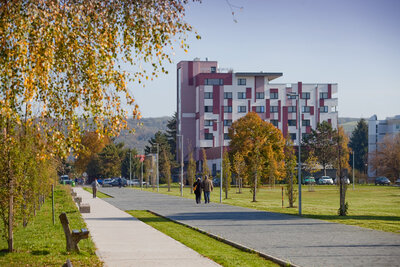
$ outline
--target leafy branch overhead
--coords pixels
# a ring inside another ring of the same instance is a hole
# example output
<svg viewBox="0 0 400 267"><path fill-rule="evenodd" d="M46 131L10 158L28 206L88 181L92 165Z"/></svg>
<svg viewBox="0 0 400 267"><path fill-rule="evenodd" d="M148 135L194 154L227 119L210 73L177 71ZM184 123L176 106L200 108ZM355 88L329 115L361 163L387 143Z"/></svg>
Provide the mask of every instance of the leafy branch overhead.
<svg viewBox="0 0 400 267"><path fill-rule="evenodd" d="M178 40L179 46L186 50L188 46L185 41L188 34L193 28L183 21L186 1L163 0L119 1L33 1L0 2L0 104L1 108L0 115L20 123L23 119L40 124L41 129L46 130L47 138L63 151L68 147L78 148L79 138L83 122L96 129L98 134L115 135L128 127L125 118L129 115L122 104L126 104L132 107L132 115L135 119L140 117L139 107L135 103L132 91L127 85L128 81L138 82L155 77L161 72L166 72L163 66L164 61L171 62L169 51ZM137 66L138 71L130 74L122 69L122 63L129 63ZM148 64L151 69L145 70L140 67L142 63ZM68 130L69 136L64 136L64 129Z"/></svg>

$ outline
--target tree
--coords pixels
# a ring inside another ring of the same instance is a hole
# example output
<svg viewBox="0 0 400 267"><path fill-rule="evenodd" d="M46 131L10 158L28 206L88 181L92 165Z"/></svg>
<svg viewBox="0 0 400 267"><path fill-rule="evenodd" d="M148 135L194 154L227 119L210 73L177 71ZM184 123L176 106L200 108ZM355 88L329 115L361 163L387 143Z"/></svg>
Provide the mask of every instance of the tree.
<svg viewBox="0 0 400 267"><path fill-rule="evenodd" d="M150 179L149 178L152 173L152 170L151 161L150 157L146 157L144 161L144 175L146 184L146 188L148 187Z"/></svg>
<svg viewBox="0 0 400 267"><path fill-rule="evenodd" d="M231 165L229 157L228 152L225 152L223 155L223 163L222 161L223 167L223 185L220 186L223 186L223 190L225 191L225 198L228 199L228 192L231 186L232 178Z"/></svg>
<svg viewBox="0 0 400 267"><path fill-rule="evenodd" d="M315 156L313 151L310 151L308 157L304 163L304 169L312 175L310 176L314 176L315 173L319 170L319 166L317 157ZM311 183L309 183L309 191L313 191L313 184Z"/></svg>
<svg viewBox="0 0 400 267"><path fill-rule="evenodd" d="M91 162L94 156L102 151L106 145L108 145L111 141L109 137L105 136L98 135L95 131L88 131L83 134L81 141L83 147L78 156L75 162L74 166L77 172L81 174L84 172L87 172L87 168L90 161Z"/></svg>
<svg viewBox="0 0 400 267"><path fill-rule="evenodd" d="M288 135L285 140L284 154L285 156L284 160L285 162L285 170L286 176L288 179L286 189L286 194L288 197L289 203L289 207L292 208L294 207L294 203L296 198L296 194L297 192L294 188L294 184L296 180L295 176L296 170L296 158L292 140L290 139L290 135Z"/></svg>
<svg viewBox="0 0 400 267"><path fill-rule="evenodd" d="M176 150L177 129L177 112L175 112L171 119L167 121L167 128L166 133L169 145L170 145L170 151L173 158L173 159L177 159Z"/></svg>
<svg viewBox="0 0 400 267"><path fill-rule="evenodd" d="M367 163L368 147L368 126L365 120L361 119L357 124L356 128L353 131L350 139L349 146L352 150L354 153L351 154L349 162L351 166L352 165L353 159L353 155L355 154L354 159L354 165L355 169L361 171L365 170L365 164Z"/></svg>
<svg viewBox="0 0 400 267"><path fill-rule="evenodd" d="M210 170L208 166L207 158L205 149L203 147L202 150L202 157L203 155L202 162L202 176L208 175L209 177L210 173Z"/></svg>
<svg viewBox="0 0 400 267"><path fill-rule="evenodd" d="M304 140L304 145L309 151L312 150L314 154L318 159L319 163L323 166L324 174L326 176L326 170L327 166L332 165L337 155L334 143L334 138L336 134L336 130L333 129L330 123L323 121L322 123L318 123L316 129L312 131L310 135Z"/></svg>
<svg viewBox="0 0 400 267"><path fill-rule="evenodd" d="M193 152L191 151L190 150L189 155L187 171L187 177L191 190L191 194L193 194L193 184L196 178L196 163L193 157Z"/></svg>
<svg viewBox="0 0 400 267"><path fill-rule="evenodd" d="M335 139L337 150L337 156L335 162L337 168L338 176L337 174L338 179L337 180L339 185L340 199L340 206L338 212L340 216L347 216L348 205L345 199L346 195L347 185L345 181L345 177L350 167L348 163L349 157L348 138L343 129L340 125L336 134Z"/></svg>
<svg viewBox="0 0 400 267"><path fill-rule="evenodd" d="M242 193L241 188L242 188L243 180L243 179L245 175L245 169L246 167L244 159L242 155L238 152L236 152L233 156L234 161L233 162L233 167L234 171L237 176L237 180L239 184L239 193Z"/></svg>
<svg viewBox="0 0 400 267"><path fill-rule="evenodd" d="M230 153L234 154L238 152L242 155L246 164L246 171L249 177L253 177L249 181L252 187L253 197L253 202L256 202L256 192L260 182L259 178L261 173L265 172L269 173L276 166L276 162L280 162L283 161L284 155L284 139L280 130L273 126L271 123L263 121L256 112L251 112L233 123L229 130L229 135L231 139L230 146Z"/></svg>
<svg viewBox="0 0 400 267"><path fill-rule="evenodd" d="M122 143L116 144L112 143L108 145L99 153L99 157L101 164L101 170L104 177L120 177L121 175L121 164L123 156L126 154L124 148L123 150L124 144Z"/></svg>
<svg viewBox="0 0 400 267"><path fill-rule="evenodd" d="M82 133L87 129L92 129L100 135L116 136L123 129L129 128L126 121L128 114L126 110L130 110L132 118L140 118L140 113L128 85L129 81L140 83L144 79L152 79L162 72L166 72L163 63L171 60L169 52L175 41L182 41L180 46L187 50L186 36L192 29L183 19L186 1L164 0L147 1L143 0L133 1L121 0L110 3L106 1L27 1L17 0L10 2L3 1L0 5L0 112L1 133L4 141L0 150L5 152L7 170L1 175L7 175L9 182L1 184L9 193L9 207L3 211L9 213L9 232L12 233L13 217L13 199L22 193L14 186L19 174L13 171L12 149L18 140L17 129L22 121L39 129L35 138L46 142L46 146L52 150L38 149L39 160L45 160L53 155L68 156L71 149L78 153L81 148L80 144ZM146 62L151 71L139 68L133 73L124 71L119 62L139 65ZM8 251L13 252L13 238L10 234Z"/></svg>
<svg viewBox="0 0 400 267"><path fill-rule="evenodd" d="M131 172L134 178L140 176L141 166L140 158L137 157L138 153L136 149L125 149L124 152L122 161L121 166L121 176L130 179L131 177Z"/></svg>
<svg viewBox="0 0 400 267"><path fill-rule="evenodd" d="M377 151L370 154L369 157L371 157L371 166L372 170L376 171L377 175L382 175L388 177L393 182L400 177L400 133L389 135L388 133L384 138L382 142L378 142Z"/></svg>
<svg viewBox="0 0 400 267"><path fill-rule="evenodd" d="M170 190L171 186L171 166L170 161L167 155L167 151L165 150L164 150L161 155L162 155L162 161L164 162L163 167L161 170L161 172L166 181L166 182L168 186L168 191L172 191Z"/></svg>

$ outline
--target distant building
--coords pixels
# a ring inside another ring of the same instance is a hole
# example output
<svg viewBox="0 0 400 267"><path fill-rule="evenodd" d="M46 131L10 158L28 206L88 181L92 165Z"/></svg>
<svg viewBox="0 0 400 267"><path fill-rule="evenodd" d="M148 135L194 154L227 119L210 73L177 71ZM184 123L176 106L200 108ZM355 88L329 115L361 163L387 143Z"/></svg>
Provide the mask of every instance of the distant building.
<svg viewBox="0 0 400 267"><path fill-rule="evenodd" d="M188 154L191 149L196 161L201 160L201 148L206 149L207 159L214 176L220 169L220 157L221 145L226 148L229 144L228 129L234 121L244 116L251 111L256 112L262 119L271 123L281 130L285 136L289 133L296 146L299 141L297 119L297 102L296 97L288 97L288 92L301 95L301 102L302 136L309 133L319 122L328 121L335 129L337 125L337 110L338 100L335 96L338 90L337 84L304 83L300 82L291 84L272 84L271 81L282 76L282 73L259 72L219 72L217 61L202 61L196 59L192 61L182 61L177 64L177 90L178 134L183 135L184 159L186 163ZM178 135L177 147L180 152L181 139Z"/></svg>
<svg viewBox="0 0 400 267"><path fill-rule="evenodd" d="M392 135L396 134L400 132L400 114L393 117L388 117L384 120L378 120L376 115L373 115L368 122L368 154L371 155L378 150L378 143L382 142L386 134ZM371 165L371 158L369 155L368 160L368 177L374 177L377 175L375 171L372 170Z"/></svg>

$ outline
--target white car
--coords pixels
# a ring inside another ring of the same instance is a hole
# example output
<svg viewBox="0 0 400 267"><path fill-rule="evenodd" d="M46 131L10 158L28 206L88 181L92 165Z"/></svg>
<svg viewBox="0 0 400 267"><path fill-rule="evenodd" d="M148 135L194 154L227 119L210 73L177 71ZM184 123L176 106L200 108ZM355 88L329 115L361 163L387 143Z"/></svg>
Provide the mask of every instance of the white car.
<svg viewBox="0 0 400 267"><path fill-rule="evenodd" d="M318 180L318 184L323 185L333 185L334 183L332 178L328 176L323 176Z"/></svg>
<svg viewBox="0 0 400 267"><path fill-rule="evenodd" d="M343 180L345 184L350 184L350 182L349 178L345 177L344 176ZM337 184L338 184L338 180L339 182L338 178L335 178L334 183Z"/></svg>

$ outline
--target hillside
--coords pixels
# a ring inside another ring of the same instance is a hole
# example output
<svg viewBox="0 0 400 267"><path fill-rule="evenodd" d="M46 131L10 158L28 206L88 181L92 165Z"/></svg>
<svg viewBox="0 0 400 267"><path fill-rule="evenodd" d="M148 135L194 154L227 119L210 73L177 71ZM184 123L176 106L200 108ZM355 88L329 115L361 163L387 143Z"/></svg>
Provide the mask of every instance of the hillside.
<svg viewBox="0 0 400 267"><path fill-rule="evenodd" d="M124 142L125 147L132 148L136 148L139 153L143 153L145 145L147 145L148 140L154 136L157 131L165 131L167 123L172 117L164 116L166 117L148 118L143 118L139 121L131 119L127 120L130 127L136 129L136 131L133 135L126 131L123 131L120 136L116 138L115 143Z"/></svg>
<svg viewBox="0 0 400 267"><path fill-rule="evenodd" d="M347 133L350 137L353 130L354 130L358 122L361 118L357 118L341 117L343 118L339 118L339 125L341 125L346 133Z"/></svg>

